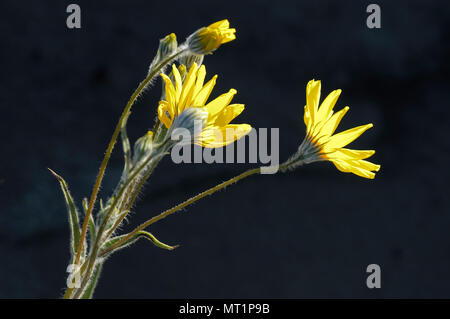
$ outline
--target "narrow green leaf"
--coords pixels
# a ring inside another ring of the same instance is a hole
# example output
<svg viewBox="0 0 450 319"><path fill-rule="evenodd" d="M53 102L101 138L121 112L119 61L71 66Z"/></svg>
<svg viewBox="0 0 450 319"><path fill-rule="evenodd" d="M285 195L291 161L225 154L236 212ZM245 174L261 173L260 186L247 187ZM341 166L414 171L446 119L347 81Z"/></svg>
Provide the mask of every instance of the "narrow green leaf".
<svg viewBox="0 0 450 319"><path fill-rule="evenodd" d="M130 111L124 118L121 128L121 134L122 144L124 156L124 167L122 175L122 179L129 175L128 174L131 168L131 154L130 143L127 135L127 131L126 127L128 118L131 113Z"/></svg>
<svg viewBox="0 0 450 319"><path fill-rule="evenodd" d="M69 191L67 184L64 179L53 171L54 170L49 169L50 172L57 178L59 182L64 195L68 211L70 227L71 229L71 240L72 254L75 255L77 251L81 233L79 221L78 212L75 205L72 197Z"/></svg>
<svg viewBox="0 0 450 319"><path fill-rule="evenodd" d="M92 245L94 245L96 235L96 231L95 220L93 216L93 214L91 214L89 220L88 227L89 225L89 243ZM84 214L86 217L86 213L88 209L88 199L86 198L85 197L82 201L83 211L84 209Z"/></svg>
<svg viewBox="0 0 450 319"><path fill-rule="evenodd" d="M179 245L171 246L161 242L155 236L148 232L144 231L139 231L137 234L107 254L110 254L126 247L132 244L141 238L145 238L149 240L156 246L163 249L172 250L180 246ZM117 236L108 240L102 247L100 251L100 256L102 256L105 251L110 247L125 238L128 234Z"/></svg>
<svg viewBox="0 0 450 319"><path fill-rule="evenodd" d="M99 255L102 256L103 252L111 246L115 244L128 235L124 234L126 235L122 235L116 236L111 238L102 245ZM135 242L136 240L136 238L131 238L127 243L122 245L118 248L116 250L123 248Z"/></svg>
<svg viewBox="0 0 450 319"><path fill-rule="evenodd" d="M81 299L91 299L93 295L95 289L97 285L98 279L100 275L102 269L103 263L101 262L97 264L95 269L91 280L88 286L82 296Z"/></svg>
<svg viewBox="0 0 450 319"><path fill-rule="evenodd" d="M88 208L88 199L85 197L82 201L82 205L84 213L84 215L86 215Z"/></svg>
<svg viewBox="0 0 450 319"><path fill-rule="evenodd" d="M137 235L135 235L139 238L144 237L149 240L156 246L163 249L172 250L180 246L179 245L171 246L170 246L159 241L155 236L148 232L144 231L139 231Z"/></svg>
<svg viewBox="0 0 450 319"><path fill-rule="evenodd" d="M103 200L101 198L99 199L100 211L102 215L104 211L104 209Z"/></svg>
<svg viewBox="0 0 450 319"><path fill-rule="evenodd" d="M94 245L95 240L96 236L96 228L94 219L92 215L92 214L90 215L88 226L89 224L89 231L90 237L89 242L90 240L91 245Z"/></svg>

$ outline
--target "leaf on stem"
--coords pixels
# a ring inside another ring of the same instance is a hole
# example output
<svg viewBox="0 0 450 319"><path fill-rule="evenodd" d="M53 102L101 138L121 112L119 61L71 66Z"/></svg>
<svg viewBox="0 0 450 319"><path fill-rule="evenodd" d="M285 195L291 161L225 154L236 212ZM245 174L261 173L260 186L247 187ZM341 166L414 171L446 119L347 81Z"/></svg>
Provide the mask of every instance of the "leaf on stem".
<svg viewBox="0 0 450 319"><path fill-rule="evenodd" d="M121 128L121 134L122 144L124 156L124 167L122 175L122 179L124 179L128 174L131 168L131 154L130 143L127 135L127 131L126 127L128 118L131 113L132 112L128 112L128 113L124 118Z"/></svg>
<svg viewBox="0 0 450 319"><path fill-rule="evenodd" d="M116 244L125 238L128 234L117 236L112 238L105 242L100 251L100 257L104 254L108 254L109 255L115 252L132 244L141 238L145 238L152 242L156 246L163 249L172 250L180 246L179 245L171 246L161 242L155 236L148 232L144 231L139 231L132 237L123 243L119 246L110 251L107 249Z"/></svg>
<svg viewBox="0 0 450 319"><path fill-rule="evenodd" d="M57 178L59 182L65 198L66 205L68 210L69 220L71 231L71 241L72 255L75 256L78 248L79 240L80 242L81 231L79 221L78 212L75 205L72 197L69 191L67 184L64 179L49 168L48 168L51 173Z"/></svg>
<svg viewBox="0 0 450 319"><path fill-rule="evenodd" d="M93 295L95 288L97 284L98 279L102 269L103 264L102 263L98 263L96 266L94 273L88 286L82 296L81 299L91 299Z"/></svg>
<svg viewBox="0 0 450 319"><path fill-rule="evenodd" d="M89 241L91 245L94 245L96 234L96 226L93 214L91 214L89 220L88 227L89 225L89 232L90 238L89 236ZM84 198L82 202L84 212L85 216L88 208L88 199L86 198Z"/></svg>

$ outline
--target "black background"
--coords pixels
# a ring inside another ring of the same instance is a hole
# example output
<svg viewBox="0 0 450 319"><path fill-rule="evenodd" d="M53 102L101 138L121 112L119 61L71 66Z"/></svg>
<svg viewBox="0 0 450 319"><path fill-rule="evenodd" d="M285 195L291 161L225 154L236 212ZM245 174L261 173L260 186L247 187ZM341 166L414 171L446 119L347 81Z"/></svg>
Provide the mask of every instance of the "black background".
<svg viewBox="0 0 450 319"><path fill-rule="evenodd" d="M349 105L350 110L340 126L341 130L371 122L375 125L352 145L359 149L377 149L373 161L383 166L374 181L338 172L331 163L315 163L288 174L256 176L235 185L155 225L149 230L165 243L182 245L174 251L161 250L144 241L114 255L106 264L95 296L101 298L330 298L364 297L407 298L450 297L450 217L448 209L449 183L449 103L450 5L445 1L376 1L381 7L382 29L367 29L367 1L192 1L9 1L0 3L0 135L2 139L0 167L0 297L60 298L65 286L69 236L64 201L58 185L46 168L50 167L66 179L78 204L89 195L106 146L124 104L143 77L162 37L175 31L180 42L197 28L227 17L237 30L237 39L205 59L208 75L219 74L215 96L235 87L238 91L234 101L246 104L246 111L235 120L257 127L280 127L280 156L283 161L294 151L304 137L303 111L306 83L313 78L322 80L322 96L339 87L343 90L336 109ZM200 191L237 174L252 165L206 164L175 165L167 157L154 173L124 231ZM135 106L129 125L129 134L133 141L152 127L161 86L159 81ZM106 198L121 174L121 145L116 146L100 195ZM375 262L382 268L382 289L371 290L366 287L366 267ZM82 29L66 28L66 6L72 2L81 5Z"/></svg>

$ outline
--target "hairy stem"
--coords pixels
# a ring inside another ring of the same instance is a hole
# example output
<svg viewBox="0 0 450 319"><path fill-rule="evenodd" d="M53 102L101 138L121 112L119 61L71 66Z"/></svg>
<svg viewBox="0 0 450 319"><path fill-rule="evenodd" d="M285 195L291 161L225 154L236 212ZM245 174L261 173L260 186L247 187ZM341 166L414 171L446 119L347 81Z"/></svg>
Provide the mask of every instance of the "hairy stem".
<svg viewBox="0 0 450 319"><path fill-rule="evenodd" d="M151 174L158 163L156 162L152 164L152 165L146 173L132 191L131 197L127 195L127 198L130 198L125 208L126 209L121 208L119 212L120 216L115 223L105 238L109 238L117 227L120 225L127 215L134 203L141 189Z"/></svg>
<svg viewBox="0 0 450 319"><path fill-rule="evenodd" d="M89 281L94 269L97 259L97 255L100 248L102 244L102 240L108 238L104 238L103 234L105 230L107 223L119 201L123 195L126 190L130 185L152 160L158 161L165 152L165 146L162 146L161 151L157 154L151 154L142 162L140 166L135 169L125 183L123 184L113 202L109 208L98 231L95 242L90 252L89 257L87 269L82 281L81 286L74 295L73 297L76 298L80 297Z"/></svg>
<svg viewBox="0 0 450 319"><path fill-rule="evenodd" d="M182 209L194 203L199 200L220 190L249 176L260 173L260 168L257 168L248 170L241 174L228 180L213 187L173 207L163 212L140 225L131 232L121 240L113 245L109 247L102 254L103 256L107 254L123 244L135 235L140 231L143 230L152 224Z"/></svg>
<svg viewBox="0 0 450 319"><path fill-rule="evenodd" d="M74 264L78 264L79 263L87 231L89 219L92 213L97 197L104 175L108 163L116 142L118 136L121 130L124 119L126 119L135 101L152 80L166 65L177 57L185 52L185 50L180 50L162 61L149 72L147 76L139 85L132 95L127 104L120 117L109 143L96 178L89 202L87 211L84 219L80 238L77 252ZM63 298L70 298L73 288L68 288Z"/></svg>

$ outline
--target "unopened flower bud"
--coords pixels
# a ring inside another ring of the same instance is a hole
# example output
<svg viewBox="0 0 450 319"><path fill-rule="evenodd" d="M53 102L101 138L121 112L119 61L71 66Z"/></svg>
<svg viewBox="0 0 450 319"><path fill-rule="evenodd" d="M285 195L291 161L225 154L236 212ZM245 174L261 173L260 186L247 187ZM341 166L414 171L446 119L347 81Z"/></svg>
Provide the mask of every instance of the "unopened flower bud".
<svg viewBox="0 0 450 319"><path fill-rule="evenodd" d="M152 131L148 131L145 135L141 137L136 141L134 146L133 163L135 164L152 152L153 144L153 133Z"/></svg>
<svg viewBox="0 0 450 319"><path fill-rule="evenodd" d="M161 62L176 51L178 46L176 36L174 33L172 33L161 39L160 40L159 48L155 57L151 64L150 69L150 70L156 65Z"/></svg>
<svg viewBox="0 0 450 319"><path fill-rule="evenodd" d="M229 42L235 39L235 35L236 29L232 28L229 28L229 21L225 19L226 20L219 21L208 26L199 29L187 38L187 44L190 51L195 54L200 55L210 54L218 48L221 44Z"/></svg>

